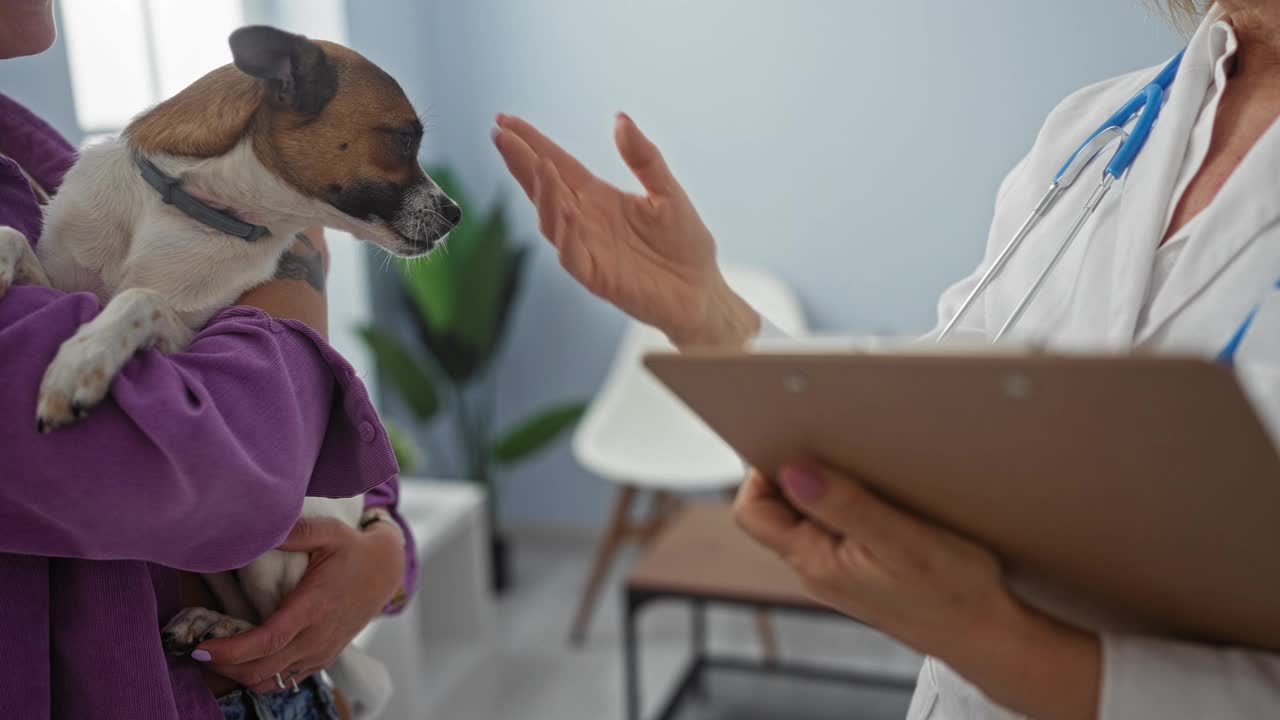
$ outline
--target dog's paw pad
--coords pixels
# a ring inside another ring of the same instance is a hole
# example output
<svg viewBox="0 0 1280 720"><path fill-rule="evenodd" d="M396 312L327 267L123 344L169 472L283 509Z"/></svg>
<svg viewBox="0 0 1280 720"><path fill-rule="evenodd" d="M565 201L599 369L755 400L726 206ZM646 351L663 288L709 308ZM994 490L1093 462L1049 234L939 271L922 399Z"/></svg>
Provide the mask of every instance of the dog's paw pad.
<svg viewBox="0 0 1280 720"><path fill-rule="evenodd" d="M235 636L253 628L252 623L205 608L197 607L188 607L179 612L172 620L161 629L162 646L168 654L176 656L187 656L201 642L208 640Z"/></svg>
<svg viewBox="0 0 1280 720"><path fill-rule="evenodd" d="M189 642L180 634L176 632L166 632L161 635L163 649L168 654L172 656L188 656L195 649L196 643Z"/></svg>
<svg viewBox="0 0 1280 720"><path fill-rule="evenodd" d="M211 626L222 620L225 616L215 611L200 607L187 607L176 614L161 630L162 645L167 653L174 655L188 655L201 640Z"/></svg>
<svg viewBox="0 0 1280 720"><path fill-rule="evenodd" d="M200 638L200 642L213 639L226 638L235 636L243 633L253 628L251 624L240 619L226 616L224 618L210 626Z"/></svg>

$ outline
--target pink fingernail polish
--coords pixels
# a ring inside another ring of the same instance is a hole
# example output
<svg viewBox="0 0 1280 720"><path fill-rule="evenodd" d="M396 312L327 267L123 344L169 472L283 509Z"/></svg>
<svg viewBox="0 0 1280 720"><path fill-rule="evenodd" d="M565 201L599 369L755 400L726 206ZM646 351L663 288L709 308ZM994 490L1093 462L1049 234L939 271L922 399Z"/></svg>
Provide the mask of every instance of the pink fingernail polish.
<svg viewBox="0 0 1280 720"><path fill-rule="evenodd" d="M191 654L192 658L200 662L210 662L212 658L211 654L206 650L200 649L196 649Z"/></svg>
<svg viewBox="0 0 1280 720"><path fill-rule="evenodd" d="M790 496L794 499L803 502L813 502L819 500L825 492L825 483L818 473L811 469L797 466L790 466L783 469L781 473L782 483Z"/></svg>

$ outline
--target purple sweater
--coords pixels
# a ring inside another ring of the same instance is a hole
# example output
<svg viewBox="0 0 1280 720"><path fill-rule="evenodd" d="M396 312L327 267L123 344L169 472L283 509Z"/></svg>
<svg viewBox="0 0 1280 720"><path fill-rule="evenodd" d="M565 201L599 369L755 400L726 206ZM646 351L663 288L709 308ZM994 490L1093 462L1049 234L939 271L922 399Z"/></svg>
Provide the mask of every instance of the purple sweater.
<svg viewBox="0 0 1280 720"><path fill-rule="evenodd" d="M366 392L348 363L312 330L300 322L274 319L255 309L237 306L221 312L181 354L140 353L114 381L109 397L82 423L45 435L35 433L35 396L43 371L62 342L101 310L94 296L18 286L0 300L0 716L28 720L128 718L140 720L216 720L222 718L193 661L164 656L158 630L180 607L178 569L203 572L237 569L281 542L293 525L305 495L339 497L368 493L366 504L394 507L398 490L395 458ZM0 149L52 193L73 161L74 149L44 122L0 94ZM17 164L0 157L0 224L16 227L34 243L41 229L40 209ZM411 542L405 588L412 588L414 571Z"/></svg>

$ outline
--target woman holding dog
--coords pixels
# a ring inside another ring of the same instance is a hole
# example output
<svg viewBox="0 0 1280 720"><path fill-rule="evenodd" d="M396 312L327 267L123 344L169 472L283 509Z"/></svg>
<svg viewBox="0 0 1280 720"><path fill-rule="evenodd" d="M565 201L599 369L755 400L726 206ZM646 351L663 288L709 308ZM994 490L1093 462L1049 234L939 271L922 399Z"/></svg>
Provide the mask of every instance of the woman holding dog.
<svg viewBox="0 0 1280 720"><path fill-rule="evenodd" d="M1044 719L1274 718L1280 705L1280 657L1266 653L1185 643L1144 635L1073 611L1051 616L1010 593L998 559L984 547L885 504L857 481L828 468L797 466L772 479L750 474L734 507L742 528L786 559L818 598L928 655L909 714L913 720L1029 716ZM1125 180L1124 204L1095 215L1093 233L1106 236L1087 246L1095 274L1114 275L1134 290L1102 310L1089 303L1111 295L1088 288L1074 294L1047 285L1038 302L1069 319L1054 327L1045 310L1037 320L1048 339L1071 348L1113 332L1117 316L1133 319L1124 347L1215 353L1251 307L1260 304L1259 319L1280 309L1280 291L1267 292L1280 272L1280 181L1275 170L1280 164L1280 0L1223 0L1208 8L1195 0L1168 0L1169 12L1200 19L1149 143ZM620 154L644 187L644 195L626 194L605 183L527 122L499 115L493 142L537 209L541 230L555 247L566 271L594 293L663 332L680 348L744 348L769 325L728 287L716 263L715 241L658 150L624 114L614 128ZM988 254L978 272L948 291L939 305L943 322L951 318L1040 196L1054 171L1084 137L1157 74L1159 67L1081 90L1055 111L1028 157L1014 169L1000 191ZM1280 332L1273 322L1254 325L1237 349L1235 366L1260 411L1275 429L1280 426ZM1021 293L983 296L992 305L975 307L960 330L989 339L997 332L982 319L1007 317ZM1143 260L1127 266L1107 255L1120 249ZM1056 272L1070 279L1084 260L1069 260Z"/></svg>
<svg viewBox="0 0 1280 720"><path fill-rule="evenodd" d="M40 436L33 427L35 389L48 362L61 343L101 309L92 296L21 286L10 288L0 304L0 454L0 659L0 716L25 720L111 718L153 720L278 717L327 720L338 716L333 696L317 675L375 615L397 610L415 581L412 545L395 515L397 468L389 444L359 379L324 339L326 306L322 280L328 264L324 237L316 231L299 238L274 279L216 317L182 354L141 354L116 380L112 397L83 425ZM202 643L190 658L166 658L158 628L185 605L212 606L212 596L196 573L233 570L276 546L311 554L307 575L275 614L245 635ZM0 224L15 227L35 244L41 231L41 204L53 193L76 155L73 147L25 108L0 94ZM17 0L0 5L0 59L35 54L51 46L55 33L51 0ZM360 531L336 522L295 522L305 494L342 497L363 494L369 509Z"/></svg>

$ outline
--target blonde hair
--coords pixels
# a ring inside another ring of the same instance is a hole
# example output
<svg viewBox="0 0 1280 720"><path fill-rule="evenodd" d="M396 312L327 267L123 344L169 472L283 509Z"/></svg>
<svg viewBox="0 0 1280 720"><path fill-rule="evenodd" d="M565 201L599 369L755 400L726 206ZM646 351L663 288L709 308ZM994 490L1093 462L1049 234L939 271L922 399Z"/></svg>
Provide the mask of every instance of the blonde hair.
<svg viewBox="0 0 1280 720"><path fill-rule="evenodd" d="M1194 28L1212 3L1212 0L1158 0L1157 4L1164 15L1176 26L1184 31L1188 31Z"/></svg>

